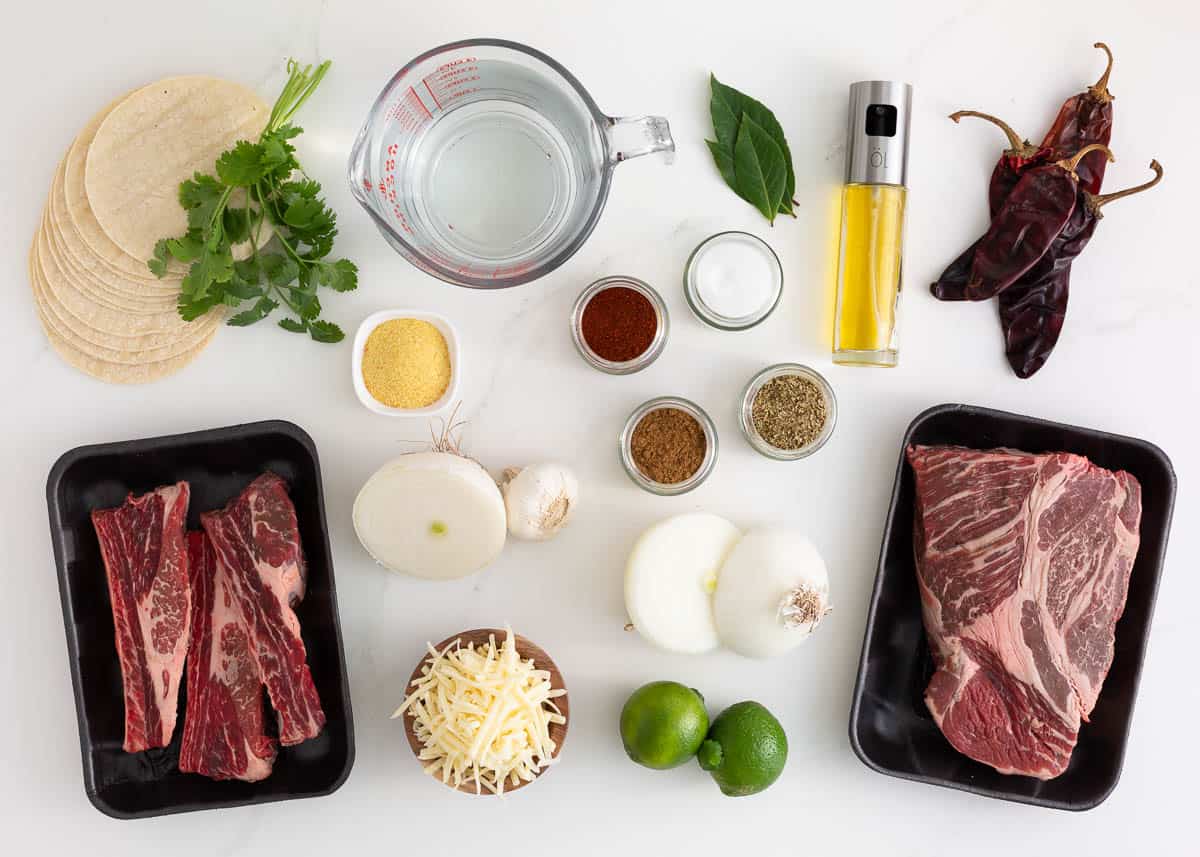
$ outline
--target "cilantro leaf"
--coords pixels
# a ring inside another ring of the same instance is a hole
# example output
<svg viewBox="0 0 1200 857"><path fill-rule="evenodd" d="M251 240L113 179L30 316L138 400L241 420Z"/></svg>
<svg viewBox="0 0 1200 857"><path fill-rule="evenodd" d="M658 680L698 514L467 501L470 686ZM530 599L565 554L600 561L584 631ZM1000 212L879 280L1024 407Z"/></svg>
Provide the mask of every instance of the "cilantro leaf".
<svg viewBox="0 0 1200 857"><path fill-rule="evenodd" d="M293 290L292 294L294 299L294 308L305 322L310 322L316 319L320 315L321 307L320 302L315 294L311 294L298 290Z"/></svg>
<svg viewBox="0 0 1200 857"><path fill-rule="evenodd" d="M204 248L204 243L197 230L190 230L181 237L166 240L165 249L174 259L180 262L187 263L199 258Z"/></svg>
<svg viewBox="0 0 1200 857"><path fill-rule="evenodd" d="M198 299L191 299L181 293L178 303L178 310L181 317L186 321L192 321L204 315L215 306L217 302L213 298L209 297Z"/></svg>
<svg viewBox="0 0 1200 857"><path fill-rule="evenodd" d="M325 231L327 218L325 207L321 201L317 199L302 197L288 205L283 215L283 219L286 224L296 230L315 231Z"/></svg>
<svg viewBox="0 0 1200 857"><path fill-rule="evenodd" d="M309 323L309 329L310 337L317 342L330 343L335 343L340 341L344 338L344 334L340 327L333 323L325 321L313 321Z"/></svg>
<svg viewBox="0 0 1200 857"><path fill-rule="evenodd" d="M289 257L276 253L271 253L260 256L263 271L269 283L275 286L285 286L297 278L299 270L297 263Z"/></svg>
<svg viewBox="0 0 1200 857"><path fill-rule="evenodd" d="M251 309L244 311L233 316L226 323L231 326L247 326L263 319L280 304L270 298L264 297L259 299Z"/></svg>
<svg viewBox="0 0 1200 857"><path fill-rule="evenodd" d="M305 179L300 181L291 181L283 183L279 188L280 192L289 203L299 198L313 199L321 192L321 185L317 181L310 179Z"/></svg>
<svg viewBox="0 0 1200 857"><path fill-rule="evenodd" d="M169 253L168 246L169 239L160 239L155 245L152 258L147 263L149 270L157 277L162 278L167 272L167 266Z"/></svg>
<svg viewBox="0 0 1200 857"><path fill-rule="evenodd" d="M292 139L303 133L303 128L294 125L290 123L284 123L277 128L272 132L272 136L282 140Z"/></svg>
<svg viewBox="0 0 1200 857"><path fill-rule="evenodd" d="M179 197L181 206L187 210L189 228L207 232L224 197L224 187L212 176L196 173L192 179L184 181L180 186Z"/></svg>
<svg viewBox="0 0 1200 857"><path fill-rule="evenodd" d="M216 162L217 175L224 185L234 187L247 187L261 180L265 172L263 164L264 152L262 144L241 140L236 143L234 148L223 153Z"/></svg>
<svg viewBox="0 0 1200 857"><path fill-rule="evenodd" d="M288 331L296 333L306 333L308 330L308 324L302 321L298 321L285 317L278 320L278 326Z"/></svg>
<svg viewBox="0 0 1200 857"><path fill-rule="evenodd" d="M261 163L265 174L280 174L285 177L297 166L293 156L294 148L281 140L272 137L265 139L262 144L263 152Z"/></svg>
<svg viewBox="0 0 1200 857"><path fill-rule="evenodd" d="M223 214L223 227L225 235L230 244L238 244L249 240L251 222L250 211L246 208L227 208Z"/></svg>
<svg viewBox="0 0 1200 857"><path fill-rule="evenodd" d="M341 259L333 263L317 262L315 266L320 283L339 292L353 291L357 286L357 267L353 262L347 259Z"/></svg>
<svg viewBox="0 0 1200 857"><path fill-rule="evenodd" d="M261 277L261 256L255 255L234 263L234 271L235 277L241 281L249 283L257 283Z"/></svg>
<svg viewBox="0 0 1200 857"><path fill-rule="evenodd" d="M206 246L202 253L191 265L181 284L182 292L190 297L204 298L213 284L226 282L233 276L233 260L227 245L222 249L215 251Z"/></svg>

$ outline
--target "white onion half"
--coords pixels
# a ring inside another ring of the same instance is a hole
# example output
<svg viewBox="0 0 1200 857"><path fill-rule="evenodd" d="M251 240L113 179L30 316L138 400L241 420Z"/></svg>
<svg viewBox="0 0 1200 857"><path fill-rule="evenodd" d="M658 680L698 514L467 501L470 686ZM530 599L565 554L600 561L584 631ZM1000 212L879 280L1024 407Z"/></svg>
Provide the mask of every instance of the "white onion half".
<svg viewBox="0 0 1200 857"><path fill-rule="evenodd" d="M796 529L781 526L760 528L748 531L733 548L721 569L719 581L713 600L715 623L721 644L746 657L769 658L785 653L805 640L829 611L829 580L825 563L812 543Z"/></svg>
<svg viewBox="0 0 1200 857"><path fill-rule="evenodd" d="M708 513L689 513L665 519L647 529L639 538L630 553L625 576L625 604L631 623L641 635L654 645L665 650L684 653L702 653L718 648L719 642L712 607L712 592L719 589L718 578L723 562L740 536L738 528L724 518Z"/></svg>
<svg viewBox="0 0 1200 857"><path fill-rule="evenodd" d="M504 501L495 482L483 468L473 460L446 451L405 454L385 464L369 478L360 491L353 507L354 529L364 547L378 563L390 569L429 579L453 579L471 574L492 562L504 547L507 525Z"/></svg>

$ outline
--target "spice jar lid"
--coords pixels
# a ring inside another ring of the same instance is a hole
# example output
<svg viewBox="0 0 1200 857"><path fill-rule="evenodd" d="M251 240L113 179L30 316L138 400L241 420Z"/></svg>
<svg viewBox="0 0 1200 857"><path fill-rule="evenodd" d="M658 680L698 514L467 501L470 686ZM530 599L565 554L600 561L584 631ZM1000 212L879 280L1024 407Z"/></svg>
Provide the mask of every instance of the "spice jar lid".
<svg viewBox="0 0 1200 857"><path fill-rule="evenodd" d="M746 386L741 399L739 421L743 434L754 449L763 455L776 460L798 460L813 454L824 445L832 434L837 420L837 402L833 389L822 375L809 367L796 363L782 363L770 366L755 375ZM782 448L771 444L764 438L755 422L754 406L760 390L771 381L788 376L796 376L809 382L820 392L825 413L824 422L811 441L795 449Z"/></svg>
<svg viewBox="0 0 1200 857"><path fill-rule="evenodd" d="M684 275L684 292L690 308L699 319L717 329L733 331L748 329L765 320L778 305L783 289L783 270L777 255L765 241L752 234L739 231L727 231L712 235L695 248L687 262Z"/></svg>
<svg viewBox="0 0 1200 857"><path fill-rule="evenodd" d="M718 438L715 424L704 410L689 400L679 397L665 396L652 399L639 406L628 418L619 437L619 448L621 460L627 474L634 483L645 490L663 496L671 496L686 493L701 484L714 469L718 452ZM674 409L682 412L695 419L703 432L705 440L705 447L702 459L697 468L690 476L678 482L672 483L657 482L643 473L636 462L633 450L633 436L641 421L654 411Z"/></svg>
<svg viewBox="0 0 1200 857"><path fill-rule="evenodd" d="M576 349L586 362L603 372L616 375L630 374L644 369L660 356L665 347L669 331L669 316L667 307L660 294L648 284L636 278L622 275L606 277L596 281L583 290L575 302L571 316L571 333ZM648 343L629 359L619 360L608 359L588 341L589 330L585 329L585 317L593 300L605 292L617 289L631 291L637 299L644 299L652 316L637 311L640 307L615 306L605 308L611 317L596 325L598 335L606 337L606 345L614 347L618 350L644 338ZM652 334L646 335L645 327L650 320L655 326ZM629 342L622 341L619 337L629 337Z"/></svg>

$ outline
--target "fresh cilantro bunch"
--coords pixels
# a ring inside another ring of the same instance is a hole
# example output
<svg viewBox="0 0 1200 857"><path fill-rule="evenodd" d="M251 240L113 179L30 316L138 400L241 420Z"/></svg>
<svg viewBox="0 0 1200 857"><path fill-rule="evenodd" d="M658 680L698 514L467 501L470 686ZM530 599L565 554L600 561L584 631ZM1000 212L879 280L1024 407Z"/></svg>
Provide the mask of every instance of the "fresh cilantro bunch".
<svg viewBox="0 0 1200 857"><path fill-rule="evenodd" d="M169 258L190 265L182 283L178 306L181 317L191 322L218 305L237 307L252 300L252 306L233 315L227 324L243 327L262 320L282 304L293 314L278 320L279 327L292 332L305 333L318 342L339 342L345 335L336 324L320 319L319 285L344 293L357 287L357 267L349 259L328 260L336 233L336 216L320 196L321 185L304 174L290 142L303 131L289 121L323 79L331 62L301 68L294 60L287 61L289 77L257 142L239 141L216 160L215 176L197 173L179 186L179 202L187 212L188 230L183 236L159 240L148 266L157 277L166 275ZM240 262L233 259L232 246L248 242L252 252ZM263 219L272 225L275 238L262 242Z"/></svg>

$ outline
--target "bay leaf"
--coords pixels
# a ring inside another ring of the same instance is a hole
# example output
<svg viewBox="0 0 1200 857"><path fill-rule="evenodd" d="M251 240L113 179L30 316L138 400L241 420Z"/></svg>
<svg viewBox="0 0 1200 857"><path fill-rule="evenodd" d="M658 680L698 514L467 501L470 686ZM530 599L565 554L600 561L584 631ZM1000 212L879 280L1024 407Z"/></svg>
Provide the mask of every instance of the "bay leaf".
<svg viewBox="0 0 1200 857"><path fill-rule="evenodd" d="M734 151L734 162L738 193L757 208L772 224L779 211L786 185L787 167L784 153L775 140L750 116L742 116Z"/></svg>
<svg viewBox="0 0 1200 857"><path fill-rule="evenodd" d="M778 212L794 216L792 201L795 190L795 177L792 158L782 127L772 111L756 99L720 82L714 74L710 74L710 112L717 140L732 156L743 117L749 116L772 138L781 149L786 164L786 180ZM736 185L730 184L736 190Z"/></svg>
<svg viewBox="0 0 1200 857"><path fill-rule="evenodd" d="M724 180L731 189L737 191L737 183L735 173L733 146L726 148L716 141L705 140L718 169Z"/></svg>

